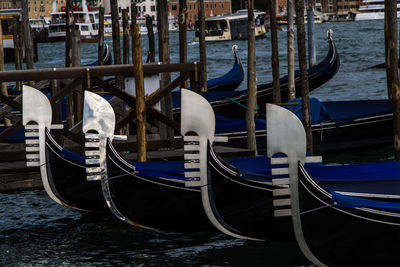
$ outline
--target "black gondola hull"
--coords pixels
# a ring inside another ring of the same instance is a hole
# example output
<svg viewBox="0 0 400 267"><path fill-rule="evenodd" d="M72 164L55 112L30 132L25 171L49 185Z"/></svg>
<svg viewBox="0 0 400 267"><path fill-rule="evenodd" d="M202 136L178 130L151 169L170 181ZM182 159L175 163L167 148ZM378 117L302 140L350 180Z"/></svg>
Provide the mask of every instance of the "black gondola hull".
<svg viewBox="0 0 400 267"><path fill-rule="evenodd" d="M131 167L118 156L113 148L108 143L107 154L107 168L111 197L114 207L125 217L137 224L162 230L182 231L193 230L199 230L214 231L203 210L200 193L198 189L194 189L186 188L183 182L176 182L166 179L162 179L155 177L142 177L135 174L135 169Z"/></svg>
<svg viewBox="0 0 400 267"><path fill-rule="evenodd" d="M358 148L373 146L390 144L393 143L393 116L391 113L376 117L364 118L340 125L336 125L335 123L327 123L315 125L312 126L313 146L315 152L322 152L335 151ZM245 148L247 141L247 133L243 132L241 133L232 133L222 134L229 137L228 145L232 147ZM257 141L259 152L263 154L266 152L266 130L261 130L256 132Z"/></svg>
<svg viewBox="0 0 400 267"><path fill-rule="evenodd" d="M306 173L299 167L299 202L300 208L302 229L305 241L312 252L320 261L329 266L387 266L398 263L400 259L400 232L400 218L385 216L377 213L355 208L334 208L329 205L332 201L327 195L322 193L306 178Z"/></svg>
<svg viewBox="0 0 400 267"><path fill-rule="evenodd" d="M66 206L81 210L96 212L108 212L108 208L105 203L102 192L100 181L94 181L88 182L86 179L86 165L80 162L65 159L61 153L60 149L47 132L46 141L46 162L47 178L52 191Z"/></svg>

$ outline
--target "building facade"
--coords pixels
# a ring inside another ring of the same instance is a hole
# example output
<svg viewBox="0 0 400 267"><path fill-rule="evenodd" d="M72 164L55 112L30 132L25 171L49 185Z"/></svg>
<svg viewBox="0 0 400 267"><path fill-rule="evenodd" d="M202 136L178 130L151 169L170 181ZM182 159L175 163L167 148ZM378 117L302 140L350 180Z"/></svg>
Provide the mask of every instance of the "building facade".
<svg viewBox="0 0 400 267"><path fill-rule="evenodd" d="M232 12L231 0L204 0L204 4L205 18L209 17L228 14L231 14ZM198 18L198 4L196 0L187 0L187 23L194 23ZM168 2L169 16L177 19L179 14L179 0L170 0Z"/></svg>

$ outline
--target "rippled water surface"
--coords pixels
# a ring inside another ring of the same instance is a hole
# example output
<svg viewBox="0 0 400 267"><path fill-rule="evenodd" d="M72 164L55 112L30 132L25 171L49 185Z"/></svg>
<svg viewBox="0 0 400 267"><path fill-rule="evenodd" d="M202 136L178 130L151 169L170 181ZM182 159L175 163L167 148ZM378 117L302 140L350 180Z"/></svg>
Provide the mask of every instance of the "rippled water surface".
<svg viewBox="0 0 400 267"><path fill-rule="evenodd" d="M138 266L297 266L307 264L294 243L274 242L261 243L234 239L218 233L166 233L135 229L109 216L88 214L65 208L51 201L43 190L0 194L0 266ZM311 93L322 100L355 99L377 99L386 97L386 85L385 70L368 68L373 65L384 62L384 29L383 21L362 21L360 22L326 23L316 25L317 62L324 58L328 50L326 31L331 28L340 55L341 65L340 70L334 78ZM238 44L241 57L246 69L247 41L231 42L207 43L207 66L209 78L217 77L229 70L233 62L233 57L230 49L233 44ZM61 67L64 65L64 43L59 43L39 44L39 61L35 63L35 68ZM270 37L257 41L257 74L259 82L271 81L270 52ZM278 32L281 75L286 74L286 31ZM97 45L82 43L82 64L93 62L97 56ZM198 44L193 42L193 32L188 32L188 53L189 61L198 61ZM178 33L171 33L171 62L179 62ZM147 39L143 36L143 51L147 53ZM6 69L13 69L13 64L7 64ZM111 38L105 41L111 44Z"/></svg>

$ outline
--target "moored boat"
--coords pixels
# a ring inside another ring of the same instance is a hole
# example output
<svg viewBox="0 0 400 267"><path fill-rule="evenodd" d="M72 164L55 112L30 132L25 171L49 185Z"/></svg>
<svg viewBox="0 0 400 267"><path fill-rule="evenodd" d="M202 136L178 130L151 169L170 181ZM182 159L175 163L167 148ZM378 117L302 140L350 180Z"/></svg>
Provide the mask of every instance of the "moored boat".
<svg viewBox="0 0 400 267"><path fill-rule="evenodd" d="M277 214L282 217L291 218L296 239L300 248L306 257L314 264L318 266L361 266L390 265L399 260L400 220L400 192L399 188L400 180L399 172L400 164L396 162L383 162L337 166L322 166L318 169L311 170L304 166L304 160L306 152L306 139L304 129L301 122L291 114L279 107L270 105L267 109L274 114L268 117L276 127L274 134L268 137L269 148L268 155L271 157L278 153L284 153L287 157L287 167L278 172L282 175L286 173L290 176L284 182L288 188L285 193L286 203L277 209ZM285 119L285 125L279 122ZM321 179L325 172L325 177Z"/></svg>
<svg viewBox="0 0 400 267"><path fill-rule="evenodd" d="M206 18L205 21L205 41L217 41L238 40L247 39L248 35L247 30L247 26L248 14L247 10L238 10L236 13ZM255 37L258 38L264 37L266 33L266 29L264 24L266 12L254 11L255 21ZM195 41L198 41L198 31L196 31Z"/></svg>
<svg viewBox="0 0 400 267"><path fill-rule="evenodd" d="M247 100L246 90L234 90L236 91L222 92L205 92L200 94L212 103L213 108L216 114L227 117L236 118L242 118L245 116ZM332 38L332 32L330 29L327 34L329 46L329 50L326 57L318 64L308 70L309 80L309 90L311 91L330 80L338 71L340 64L339 55L335 44ZM273 82L265 84L261 84L257 86L257 102L259 107L258 114L265 114L265 103L272 102ZM285 76L280 79L282 102L286 102L288 99L288 77ZM180 114L180 93L178 92L173 95L174 114ZM296 97L300 97L300 75L299 71L296 71L295 75Z"/></svg>

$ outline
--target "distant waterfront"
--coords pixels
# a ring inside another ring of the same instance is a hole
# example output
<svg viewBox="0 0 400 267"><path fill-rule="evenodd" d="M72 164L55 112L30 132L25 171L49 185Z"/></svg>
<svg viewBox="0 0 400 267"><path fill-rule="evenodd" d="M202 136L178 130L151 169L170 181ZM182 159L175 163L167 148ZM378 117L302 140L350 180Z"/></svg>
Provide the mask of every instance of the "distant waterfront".
<svg viewBox="0 0 400 267"><path fill-rule="evenodd" d="M0 266L7 266L154 266L297 266L307 264L294 243L274 242L260 243L234 239L219 233L168 233L139 230L124 224L111 217L81 213L61 206L51 201L43 190L5 194L0 195ZM326 30L331 29L340 54L341 66L339 71L333 79L314 91L311 95L323 100L358 99L377 99L386 98L386 74L384 69L369 69L368 67L384 62L384 41L383 20L373 21L326 23L316 25L317 61L321 60L327 53ZM233 44L238 44L242 61L246 70L247 62L247 41L207 43L208 67L209 78L216 77L229 70L233 62L233 57L230 49ZM35 63L36 68L64 67L64 43L59 43L39 44L39 61ZM257 74L259 83L271 81L270 50L270 36L257 42ZM93 62L97 56L97 44L82 43L82 64ZM279 35L281 76L286 75L286 32L282 31ZM198 60L198 44L192 42L195 33L188 32L188 54L190 62ZM177 62L179 58L178 33L171 33L171 62ZM382 159L382 155L370 152L367 160ZM147 51L147 39L144 35L143 42L144 58ZM7 64L7 69L13 69L13 64ZM111 44L111 38L105 41ZM337 158L343 161L343 155ZM245 83L240 88L246 88Z"/></svg>

